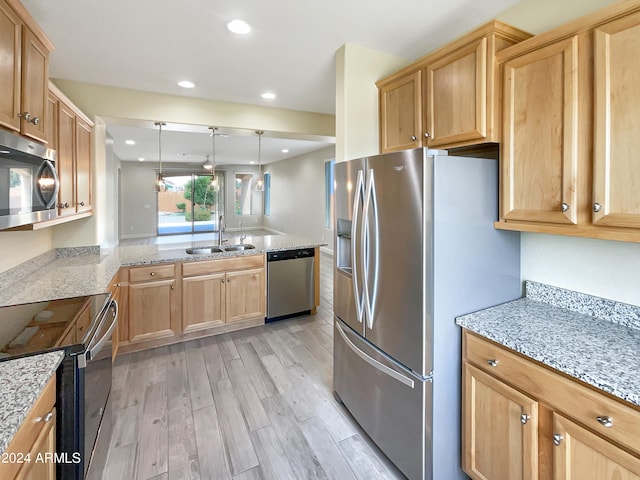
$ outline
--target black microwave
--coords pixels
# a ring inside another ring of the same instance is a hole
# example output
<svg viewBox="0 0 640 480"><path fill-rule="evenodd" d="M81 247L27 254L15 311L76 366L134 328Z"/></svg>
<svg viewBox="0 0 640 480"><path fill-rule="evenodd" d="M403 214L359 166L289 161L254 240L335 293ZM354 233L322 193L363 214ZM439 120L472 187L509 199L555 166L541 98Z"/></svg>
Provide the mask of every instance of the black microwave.
<svg viewBox="0 0 640 480"><path fill-rule="evenodd" d="M57 208L56 204L59 182L55 167L55 152L44 145L0 129L0 230L26 225L52 219L57 216Z"/></svg>

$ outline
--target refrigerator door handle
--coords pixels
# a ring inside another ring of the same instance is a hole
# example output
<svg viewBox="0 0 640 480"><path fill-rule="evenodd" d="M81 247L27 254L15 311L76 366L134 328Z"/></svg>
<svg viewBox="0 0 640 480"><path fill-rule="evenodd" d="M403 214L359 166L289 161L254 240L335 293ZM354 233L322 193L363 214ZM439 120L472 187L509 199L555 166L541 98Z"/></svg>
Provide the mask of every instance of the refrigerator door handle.
<svg viewBox="0 0 640 480"><path fill-rule="evenodd" d="M365 362L385 374L413 389L415 385L414 380L392 369L368 355L357 347L348 337L343 330L343 328L340 324L336 322L337 331L338 331L348 347Z"/></svg>
<svg viewBox="0 0 640 480"><path fill-rule="evenodd" d="M351 242L352 268L352 280L357 318L360 323L362 323L363 312L364 308L363 302L364 302L363 294L359 290L358 254L358 247L357 243L359 214L361 206L361 199L364 188L363 170L359 170L357 176L355 192L355 198L353 206L352 219Z"/></svg>
<svg viewBox="0 0 640 480"><path fill-rule="evenodd" d="M373 325L377 293L379 256L379 235L378 214L375 185L374 170L370 169L368 172L367 189L365 195L365 201L363 211L363 217L366 224L366 259L364 263L365 277L363 282L364 296L364 305L366 312L365 316L368 328L372 329ZM372 229L369 229L369 212L371 211L373 218ZM369 281L372 280L371 285L371 290L369 290ZM371 274L370 267L374 268Z"/></svg>

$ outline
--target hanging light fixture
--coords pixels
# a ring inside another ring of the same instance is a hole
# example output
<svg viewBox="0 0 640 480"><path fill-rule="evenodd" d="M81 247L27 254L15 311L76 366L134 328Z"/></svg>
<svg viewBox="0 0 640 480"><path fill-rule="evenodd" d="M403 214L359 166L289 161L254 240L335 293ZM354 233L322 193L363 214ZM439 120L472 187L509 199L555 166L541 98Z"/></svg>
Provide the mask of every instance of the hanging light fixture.
<svg viewBox="0 0 640 480"><path fill-rule="evenodd" d="M260 192L264 191L264 178L261 166L261 138L265 131L256 130L255 132L258 136L258 178L256 182L255 189L256 191Z"/></svg>
<svg viewBox="0 0 640 480"><path fill-rule="evenodd" d="M213 165L210 160L210 156L209 155L205 155L206 159L205 163L203 164L203 168L207 170L213 170Z"/></svg>
<svg viewBox="0 0 640 480"><path fill-rule="evenodd" d="M159 143L158 152L158 159L159 163L158 170L154 184L154 190L157 192L162 192L166 190L166 185L162 175L162 164L161 143L162 127L167 124L163 122L155 122L154 125L159 127L159 132L158 139Z"/></svg>
<svg viewBox="0 0 640 480"><path fill-rule="evenodd" d="M212 143L212 161L209 167L206 163L204 168L210 169L212 173L212 179L210 185L213 190L217 192L219 191L219 186L217 178L215 172L215 160L216 156L215 139L216 135L217 127L208 127L211 131Z"/></svg>

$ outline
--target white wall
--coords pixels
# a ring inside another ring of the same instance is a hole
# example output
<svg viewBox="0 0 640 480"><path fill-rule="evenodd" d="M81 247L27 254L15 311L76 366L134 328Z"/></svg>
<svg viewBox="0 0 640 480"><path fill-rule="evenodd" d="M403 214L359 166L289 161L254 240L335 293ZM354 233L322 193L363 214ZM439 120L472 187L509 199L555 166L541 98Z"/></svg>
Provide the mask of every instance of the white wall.
<svg viewBox="0 0 640 480"><path fill-rule="evenodd" d="M333 230L325 228L325 161L335 159L335 148L331 146L311 153L269 164L265 170L271 173L271 216L264 216L264 226L288 234L294 234L307 237L319 242L325 242L332 248Z"/></svg>

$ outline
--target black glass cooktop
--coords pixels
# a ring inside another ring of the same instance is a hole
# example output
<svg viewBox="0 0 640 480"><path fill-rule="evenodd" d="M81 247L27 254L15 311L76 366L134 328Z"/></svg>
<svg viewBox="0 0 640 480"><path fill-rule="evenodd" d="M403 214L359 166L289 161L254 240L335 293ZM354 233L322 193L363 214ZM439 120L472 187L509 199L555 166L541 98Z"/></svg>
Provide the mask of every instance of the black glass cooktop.
<svg viewBox="0 0 640 480"><path fill-rule="evenodd" d="M106 293L96 295L86 296L0 307L0 360L39 353L83 344L89 338L93 319L98 317L107 304L111 294Z"/></svg>

